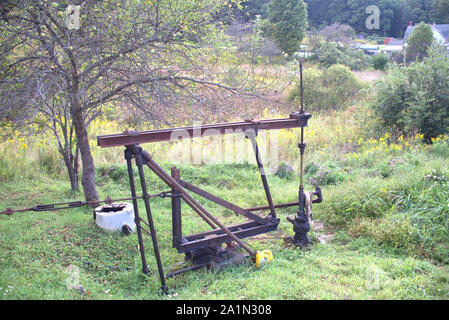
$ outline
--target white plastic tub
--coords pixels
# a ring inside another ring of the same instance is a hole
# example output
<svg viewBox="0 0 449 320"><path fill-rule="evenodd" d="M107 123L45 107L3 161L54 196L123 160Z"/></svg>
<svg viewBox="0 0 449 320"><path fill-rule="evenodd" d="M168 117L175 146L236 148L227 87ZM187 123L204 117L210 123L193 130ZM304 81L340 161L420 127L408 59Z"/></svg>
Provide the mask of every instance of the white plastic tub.
<svg viewBox="0 0 449 320"><path fill-rule="evenodd" d="M121 231L125 233L134 232L136 227L134 212L132 204L126 203L117 203L113 204L108 204L98 207L94 210L95 212L95 220L97 225L101 228L107 231Z"/></svg>

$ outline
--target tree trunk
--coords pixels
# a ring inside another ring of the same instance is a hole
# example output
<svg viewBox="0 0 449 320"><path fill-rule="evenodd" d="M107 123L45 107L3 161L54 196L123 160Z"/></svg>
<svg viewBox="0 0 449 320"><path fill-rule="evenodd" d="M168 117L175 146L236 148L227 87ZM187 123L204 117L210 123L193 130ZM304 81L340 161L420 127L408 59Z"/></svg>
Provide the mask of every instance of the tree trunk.
<svg viewBox="0 0 449 320"><path fill-rule="evenodd" d="M81 180L86 201L98 201L98 194L96 189L95 178L95 167L93 158L91 152L88 137L87 128L86 128L79 101L75 93L75 97L72 102L71 109L72 120L75 128L75 132L77 137L77 145L79 148L83 169L82 176L82 180Z"/></svg>
<svg viewBox="0 0 449 320"><path fill-rule="evenodd" d="M73 156L71 155L69 150L69 153L63 153L63 158L67 169L71 184L71 187L72 191L79 191L78 174L77 175L76 164L73 162L74 158L72 161Z"/></svg>

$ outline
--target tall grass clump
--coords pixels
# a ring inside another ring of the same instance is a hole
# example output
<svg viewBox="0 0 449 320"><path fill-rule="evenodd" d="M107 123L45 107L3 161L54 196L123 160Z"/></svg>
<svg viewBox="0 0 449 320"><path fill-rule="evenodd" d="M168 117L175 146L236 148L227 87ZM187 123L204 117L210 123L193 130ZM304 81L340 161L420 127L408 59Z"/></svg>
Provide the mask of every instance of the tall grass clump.
<svg viewBox="0 0 449 320"><path fill-rule="evenodd" d="M449 262L449 173L439 159L427 165L416 167L411 164L403 164L404 168L390 174L389 180L381 176L372 177L366 176L341 186L334 186L326 191L326 200L319 208L319 215L332 227L347 230L352 237L366 237L374 239L378 244L392 247L414 255L423 256L445 263ZM442 165L441 170L428 170Z"/></svg>

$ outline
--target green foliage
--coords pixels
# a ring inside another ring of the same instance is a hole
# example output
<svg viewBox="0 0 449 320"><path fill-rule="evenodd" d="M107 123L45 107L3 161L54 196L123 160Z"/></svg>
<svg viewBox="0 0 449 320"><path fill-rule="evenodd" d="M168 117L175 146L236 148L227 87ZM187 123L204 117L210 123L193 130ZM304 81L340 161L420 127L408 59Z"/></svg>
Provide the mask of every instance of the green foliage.
<svg viewBox="0 0 449 320"><path fill-rule="evenodd" d="M415 130L424 135L427 142L431 143L431 138L435 138L449 131L449 82L447 78L449 71L449 60L446 56L445 50L435 48L430 51L430 55L421 62L414 63L406 67L392 66L385 78L377 82L377 93L372 106L374 112L379 121L380 129L391 130L397 134L412 135Z"/></svg>
<svg viewBox="0 0 449 320"><path fill-rule="evenodd" d="M430 25L429 25L422 22L414 28L412 33L408 39L406 40L407 44L406 49L406 53L405 57L408 64L409 63L417 60L420 61L427 55L427 52L434 42L433 32Z"/></svg>
<svg viewBox="0 0 449 320"><path fill-rule="evenodd" d="M307 20L307 13L306 6L303 0L271 0L268 5L269 34L277 45L286 53L290 55L296 52L300 49L300 44L304 37L308 25Z"/></svg>
<svg viewBox="0 0 449 320"><path fill-rule="evenodd" d="M317 60L321 66L325 67L329 67L336 64L339 64L347 66L353 70L361 70L368 69L372 64L372 58L361 50L357 50L349 47L344 47L334 42L322 42L317 43L313 49L316 53L313 59Z"/></svg>
<svg viewBox="0 0 449 320"><path fill-rule="evenodd" d="M439 141L434 141L432 145L432 147L429 151L433 154L437 155L437 156L445 158L449 158L449 142L448 140L442 141L437 139L435 139Z"/></svg>
<svg viewBox="0 0 449 320"><path fill-rule="evenodd" d="M346 228L352 237L367 237L373 239L379 244L401 249L403 252L430 257L438 261L445 263L449 262L449 249L445 245L449 240L449 232L447 224L447 219L449 211L449 196L447 185L447 172L441 173L446 179L438 179L438 182L432 182L424 178L426 169L412 170L413 165L407 164L405 169L389 175L388 179L374 178L363 178L353 182L345 184L345 188L333 188L331 192L325 193L327 199L320 208L320 213L326 217L326 221L341 228ZM432 172L432 177L436 174Z"/></svg>
<svg viewBox="0 0 449 320"><path fill-rule="evenodd" d="M271 0L247 0L242 3L241 17L243 21L248 21L256 19L256 16L259 15L264 19L267 17L267 6L270 1Z"/></svg>
<svg viewBox="0 0 449 320"><path fill-rule="evenodd" d="M335 185L343 182L349 179L348 175L343 169L339 168L337 164L330 162L322 166L312 163L306 166L305 171L305 176L315 185L324 186L331 185Z"/></svg>
<svg viewBox="0 0 449 320"><path fill-rule="evenodd" d="M337 64L327 69L321 70L315 67L309 68L304 71L304 103L307 109L318 111L341 110L353 104L359 95L362 88L362 84L348 67ZM292 101L299 101L300 97L300 90L299 85L295 87L289 92L288 100Z"/></svg>
<svg viewBox="0 0 449 320"><path fill-rule="evenodd" d="M383 54L380 54L373 57L373 65L374 69L378 70L385 71L386 68L388 64L389 60L387 56Z"/></svg>
<svg viewBox="0 0 449 320"><path fill-rule="evenodd" d="M410 21L424 21L428 23L436 22L440 24L449 23L449 0L360 0L356 1L338 0L304 0L308 5L309 23L312 28L319 29L334 23L343 23L348 24L355 29L357 33L372 34L377 34L383 36L403 37L406 28ZM366 12L366 8L371 5L376 5L380 10L381 15L379 29L370 30L366 28L366 19L370 16Z"/></svg>
<svg viewBox="0 0 449 320"><path fill-rule="evenodd" d="M435 15L438 20L439 23L444 24L449 24L449 0L437 0L437 4L438 3L435 10Z"/></svg>

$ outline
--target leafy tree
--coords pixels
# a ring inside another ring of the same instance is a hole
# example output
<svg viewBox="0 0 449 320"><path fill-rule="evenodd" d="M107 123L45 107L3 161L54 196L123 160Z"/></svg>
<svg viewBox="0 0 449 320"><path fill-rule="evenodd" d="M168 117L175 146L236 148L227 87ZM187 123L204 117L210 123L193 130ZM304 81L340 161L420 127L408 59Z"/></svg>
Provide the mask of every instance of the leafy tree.
<svg viewBox="0 0 449 320"><path fill-rule="evenodd" d="M379 121L379 126L393 131L397 134L412 135L418 133L423 134L426 140L430 143L432 138L449 133L449 82L447 78L449 71L449 60L446 56L447 50L433 46L429 51L429 55L420 62L415 62L407 66L401 66L393 65L385 78L376 83L376 97L372 104L373 111Z"/></svg>
<svg viewBox="0 0 449 320"><path fill-rule="evenodd" d="M374 69L384 71L386 68L389 61L388 57L387 56L383 54L380 54L373 57L373 65Z"/></svg>
<svg viewBox="0 0 449 320"><path fill-rule="evenodd" d="M214 110L223 89L227 94L235 91L217 83L217 75L207 67L211 64L212 48L220 25L219 18L238 0L199 0L187 1L165 0L111 0L107 1L85 0L46 1L42 0L4 0L1 9L8 8L7 19L0 21L0 118L20 125L37 121L47 109L45 122L67 124L68 132L73 128L82 164L83 171L81 180L86 201L98 199L95 182L95 167L90 147L87 128L93 120L104 113L106 109L119 107L140 112L141 117L155 124L168 123L180 113L180 106L185 106L184 114L194 102L198 108L202 105ZM77 24L77 12L81 12ZM74 4L80 7L67 7Z"/></svg>
<svg viewBox="0 0 449 320"><path fill-rule="evenodd" d="M404 0L404 5L403 9L406 13L407 18L408 17L409 21L421 21L429 23L433 23L434 14L436 5L439 0Z"/></svg>
<svg viewBox="0 0 449 320"><path fill-rule="evenodd" d="M413 32L407 40L406 53L406 62L409 63L418 59L420 62L426 55L427 51L431 46L433 44L434 40L433 32L431 26L422 22L413 28Z"/></svg>
<svg viewBox="0 0 449 320"><path fill-rule="evenodd" d="M304 1L307 5L308 13L308 20L310 27L317 29L321 29L331 24L333 21L330 10L328 10L329 6L333 0L306 0Z"/></svg>
<svg viewBox="0 0 449 320"><path fill-rule="evenodd" d="M245 21L255 20L257 15L261 16L262 19L265 19L267 16L267 4L268 4L270 0L247 0L243 2L242 7L242 19Z"/></svg>
<svg viewBox="0 0 449 320"><path fill-rule="evenodd" d="M435 9L435 14L436 22L440 23L441 24L449 24L449 0L438 0Z"/></svg>
<svg viewBox="0 0 449 320"><path fill-rule="evenodd" d="M356 1L340 0L305 0L308 6L309 24L312 28L320 29L334 23L343 24L347 24L354 28L357 33L375 34L379 34L397 37L403 36L405 29L410 21L419 21L443 23L447 20L449 12L447 5L448 0L360 0ZM371 5L376 5L380 10L380 30L367 30L365 23L368 16L365 9Z"/></svg>
<svg viewBox="0 0 449 320"><path fill-rule="evenodd" d="M268 10L269 32L274 41L282 50L288 54L292 54L296 52L300 49L300 44L304 37L308 25L307 20L307 14L306 5L303 0L271 0L268 5Z"/></svg>

